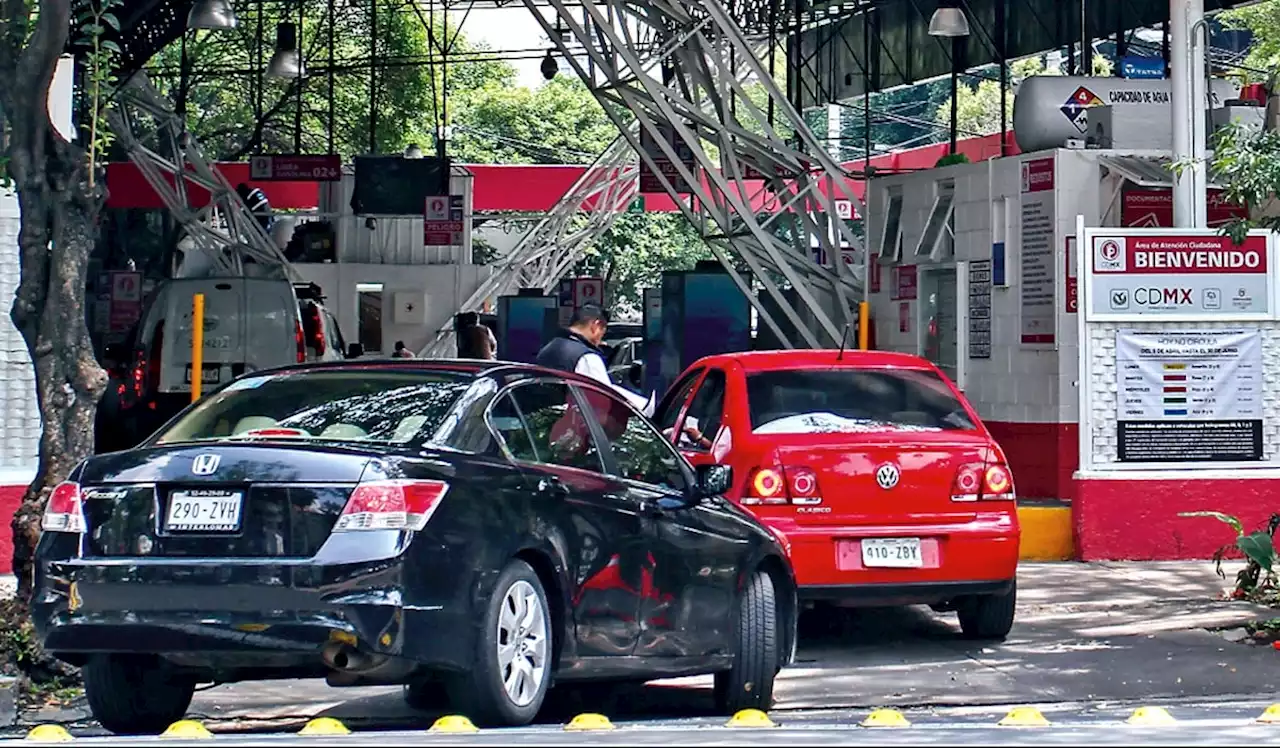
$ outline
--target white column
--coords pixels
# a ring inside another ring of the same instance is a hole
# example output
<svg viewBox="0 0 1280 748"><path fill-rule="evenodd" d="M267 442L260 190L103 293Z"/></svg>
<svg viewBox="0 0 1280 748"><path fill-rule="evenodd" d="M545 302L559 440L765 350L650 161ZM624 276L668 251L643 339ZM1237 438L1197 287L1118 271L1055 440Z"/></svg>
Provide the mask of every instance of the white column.
<svg viewBox="0 0 1280 748"><path fill-rule="evenodd" d="M1169 7L1170 26L1171 104L1173 149L1174 162L1182 162L1193 156L1191 123L1194 111L1193 96L1191 89L1192 68L1191 41L1188 22L1188 5L1194 0L1170 0ZM1194 206L1195 194L1193 170L1182 170L1174 175L1173 202L1175 227L1194 227Z"/></svg>
<svg viewBox="0 0 1280 748"><path fill-rule="evenodd" d="M1208 83L1205 73L1204 14L1203 0L1170 0L1171 111L1173 120L1173 156L1175 161L1191 161L1192 166L1176 176L1173 194L1175 227L1207 228L1207 110L1206 95Z"/></svg>
<svg viewBox="0 0 1280 748"><path fill-rule="evenodd" d="M1186 21L1191 44L1189 67L1191 112L1191 140L1193 164L1191 171L1193 181L1191 194L1193 226L1197 228L1208 228L1207 215L1207 165L1208 111L1207 94L1209 82L1206 73L1206 61L1208 30L1204 20L1204 0L1183 0L1186 14Z"/></svg>

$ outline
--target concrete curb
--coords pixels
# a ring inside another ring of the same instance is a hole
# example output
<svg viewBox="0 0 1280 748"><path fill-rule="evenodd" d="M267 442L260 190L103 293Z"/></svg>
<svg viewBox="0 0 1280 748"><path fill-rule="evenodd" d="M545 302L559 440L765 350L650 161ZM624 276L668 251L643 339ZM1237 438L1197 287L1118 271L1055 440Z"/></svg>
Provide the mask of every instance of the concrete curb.
<svg viewBox="0 0 1280 748"><path fill-rule="evenodd" d="M18 717L16 692L17 690L17 679L10 677L0 677L0 728L9 728L17 725Z"/></svg>

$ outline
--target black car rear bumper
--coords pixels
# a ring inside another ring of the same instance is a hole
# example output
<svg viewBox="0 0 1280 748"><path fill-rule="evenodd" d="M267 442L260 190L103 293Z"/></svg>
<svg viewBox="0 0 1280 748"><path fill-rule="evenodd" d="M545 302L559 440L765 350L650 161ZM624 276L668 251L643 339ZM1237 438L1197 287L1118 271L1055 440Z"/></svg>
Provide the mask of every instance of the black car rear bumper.
<svg viewBox="0 0 1280 748"><path fill-rule="evenodd" d="M442 600L437 604L406 604L400 558L374 564L324 566L313 563L180 562L176 559L160 563L95 563L89 560L49 563L38 576L33 614L36 630L48 652L75 664L95 653L161 654L175 663L230 680L246 677L290 676L329 672L323 655L340 647L374 658L404 661L410 670L463 670L471 665L475 629L468 607Z"/></svg>
<svg viewBox="0 0 1280 748"><path fill-rule="evenodd" d="M890 606L920 604L938 604L969 596L1005 595L1013 588L1014 579L991 581L934 582L914 583L806 586L799 588L799 596L802 602L828 601L861 606Z"/></svg>

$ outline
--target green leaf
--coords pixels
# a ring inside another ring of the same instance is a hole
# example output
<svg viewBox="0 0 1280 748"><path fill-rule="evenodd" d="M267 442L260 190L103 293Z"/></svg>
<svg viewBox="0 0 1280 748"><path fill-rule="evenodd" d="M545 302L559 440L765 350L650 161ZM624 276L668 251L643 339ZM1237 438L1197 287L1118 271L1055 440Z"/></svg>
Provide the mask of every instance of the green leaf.
<svg viewBox="0 0 1280 748"><path fill-rule="evenodd" d="M1249 559L1268 572L1272 572L1275 556L1275 552L1271 537L1264 531L1259 531L1237 539L1237 546Z"/></svg>
<svg viewBox="0 0 1280 748"><path fill-rule="evenodd" d="M1183 512L1178 514L1179 517L1185 517L1189 518L1204 517L1214 518L1229 525L1236 531L1238 536L1243 536L1243 526L1240 520L1230 515L1224 513L1212 511L1197 511L1195 512Z"/></svg>
<svg viewBox="0 0 1280 748"><path fill-rule="evenodd" d="M117 18L112 13L103 13L101 17L101 21L115 30L120 31L120 24Z"/></svg>
<svg viewBox="0 0 1280 748"><path fill-rule="evenodd" d="M121 53L121 49L116 42L109 40L105 40L100 43L102 48L114 53L119 54Z"/></svg>

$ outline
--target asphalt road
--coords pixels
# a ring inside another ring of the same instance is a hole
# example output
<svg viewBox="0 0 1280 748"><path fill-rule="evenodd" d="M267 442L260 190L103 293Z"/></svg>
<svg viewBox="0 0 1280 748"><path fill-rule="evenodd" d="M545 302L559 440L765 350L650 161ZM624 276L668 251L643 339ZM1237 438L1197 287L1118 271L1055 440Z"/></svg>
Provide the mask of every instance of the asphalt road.
<svg viewBox="0 0 1280 748"><path fill-rule="evenodd" d="M1268 647L1236 643L1216 629L1236 629L1251 620L1276 616L1275 610L1215 600L1224 584L1207 564L1027 564L1020 570L1018 622L1012 635L1002 644L978 644L961 639L953 615L937 615L923 608L860 611L840 616L809 616L804 623L799 661L781 675L771 716L780 727L755 730L729 729L712 713L709 677L658 682L602 698L589 691L556 691L535 727L464 735L434 735L425 731L448 707L431 712L409 710L396 688L330 689L321 682L301 681L234 684L199 692L189 715L218 734L216 742L267 744L328 741L293 734L312 717L332 717L357 733L337 740L343 744L464 742L478 744L641 743L882 744L930 742L949 744L1226 744L1280 741L1280 725L1257 725L1254 720L1273 701L1280 701L1280 653ZM59 722L84 742L106 742L81 708L24 715L25 724ZM1010 706L1036 704L1053 724L1037 728L995 727ZM1124 724L1133 708L1164 704L1179 721L1176 727L1139 727ZM913 725L901 730L856 727L870 710L885 707L903 710ZM608 732L565 733L561 726L583 711L605 713L619 729Z"/></svg>

